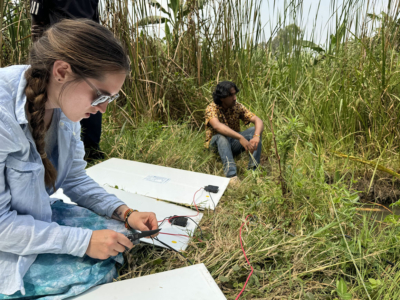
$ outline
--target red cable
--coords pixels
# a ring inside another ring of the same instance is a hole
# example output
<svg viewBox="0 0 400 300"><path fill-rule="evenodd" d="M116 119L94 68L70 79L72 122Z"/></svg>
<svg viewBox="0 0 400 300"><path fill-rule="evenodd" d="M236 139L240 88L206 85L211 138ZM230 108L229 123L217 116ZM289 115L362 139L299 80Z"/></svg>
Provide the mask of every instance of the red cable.
<svg viewBox="0 0 400 300"><path fill-rule="evenodd" d="M242 228L246 222L249 216L251 216L252 215L248 215L245 220L245 222L243 222L240 228L240 232L239 235L241 247L246 260L249 266L251 267L251 271L241 291L235 299L235 300L239 299L239 298L243 292L246 287L249 280L254 270L249 261L247 257L242 243L242 239L241 235L242 231Z"/></svg>
<svg viewBox="0 0 400 300"><path fill-rule="evenodd" d="M178 216L170 217L168 220L169 223L171 221L169 220L175 219L173 218L184 217L197 217L199 214L199 210L196 204L195 199L196 194L202 189L204 188L202 186L200 189L196 191L193 197L193 202L196 208L197 213L196 215L188 216ZM163 220L158 221L158 223L165 221L165 219Z"/></svg>
<svg viewBox="0 0 400 300"><path fill-rule="evenodd" d="M196 204L195 199L196 194L202 189L203 189L203 187L196 191L193 197L193 202L196 208L197 214L192 216L178 216L170 217L168 220L169 223L173 218L182 217L197 217L199 214L199 210ZM170 235L175 236L179 236L186 237L190 238L190 236L186 235L176 234L166 233L160 232L160 234ZM158 223L166 221L164 220L166 219L159 221L158 222ZM199 240L202 242L200 239Z"/></svg>
<svg viewBox="0 0 400 300"><path fill-rule="evenodd" d="M158 232L161 234L175 236L189 237L190 239L190 236L186 235L178 234L174 234L168 233Z"/></svg>

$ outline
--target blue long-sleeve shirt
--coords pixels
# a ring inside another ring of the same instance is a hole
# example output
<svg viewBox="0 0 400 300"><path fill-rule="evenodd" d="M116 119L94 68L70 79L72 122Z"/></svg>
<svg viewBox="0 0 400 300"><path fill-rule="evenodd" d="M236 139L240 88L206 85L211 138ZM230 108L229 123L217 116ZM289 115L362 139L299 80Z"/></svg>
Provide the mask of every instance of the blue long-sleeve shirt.
<svg viewBox="0 0 400 300"><path fill-rule="evenodd" d="M49 196L53 189L46 190L44 179L44 167L29 128L25 108L26 100L25 91L26 81L23 75L29 66L13 66L0 69L0 294L10 295L19 290L24 294L23 277L36 258L37 254L45 253L68 254L76 256L83 256L87 249L92 234L92 230L65 226L61 226L51 221L51 204L53 200ZM53 116L58 125L57 132L57 145L52 154L58 174L55 185L56 189L63 188L65 194L79 205L87 208L101 215L110 217L117 208L124 203L113 195L109 194L94 181L86 175L83 144L80 139L80 124L69 120L60 109L55 109Z"/></svg>

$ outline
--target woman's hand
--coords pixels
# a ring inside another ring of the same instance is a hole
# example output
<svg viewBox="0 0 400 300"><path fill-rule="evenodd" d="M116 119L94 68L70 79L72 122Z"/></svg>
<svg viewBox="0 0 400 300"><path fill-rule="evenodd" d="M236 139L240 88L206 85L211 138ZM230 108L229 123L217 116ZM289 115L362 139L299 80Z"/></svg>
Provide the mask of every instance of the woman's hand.
<svg viewBox="0 0 400 300"><path fill-rule="evenodd" d="M87 249L86 254L91 257L97 259L105 260L111 256L116 256L117 254L126 250L125 246L130 249L134 246L130 240L124 235L116 232L112 230L104 229L106 230L99 230L93 231L92 236Z"/></svg>
<svg viewBox="0 0 400 300"><path fill-rule="evenodd" d="M153 230L158 229L158 224L155 213L149 212L139 212L135 211L129 216L128 221L130 227L136 230L143 231ZM158 232L157 234L156 234L150 237L154 237L158 235Z"/></svg>

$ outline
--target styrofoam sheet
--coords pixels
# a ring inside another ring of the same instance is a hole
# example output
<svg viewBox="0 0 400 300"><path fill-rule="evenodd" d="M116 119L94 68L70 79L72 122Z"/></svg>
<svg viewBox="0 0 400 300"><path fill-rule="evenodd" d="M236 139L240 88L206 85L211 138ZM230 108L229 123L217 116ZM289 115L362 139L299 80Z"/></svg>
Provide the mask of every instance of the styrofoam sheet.
<svg viewBox="0 0 400 300"><path fill-rule="evenodd" d="M188 208L165 202L144 196L109 187L104 187L106 191L117 196L121 200L127 204L131 208L136 209L142 212L153 212L156 214L157 220L159 220L176 215L185 216L190 216L195 222L199 224L203 215L202 212L195 216L198 213ZM191 237L168 235L169 234L175 234L192 236L197 227L193 221L188 220L188 226L184 228L182 227L171 225L167 220L160 226L162 234L158 234L158 239L167 244L171 247L178 251L183 251L186 249ZM57 192L50 197L60 199L68 203L73 203L69 198L60 191ZM158 242L147 238L142 238L141 241L150 244L152 244L166 248L165 246ZM126 232L123 226L116 228L109 228L124 233Z"/></svg>
<svg viewBox="0 0 400 300"><path fill-rule="evenodd" d="M192 205L195 192L201 188L208 185L214 185L219 187L219 192L215 194L211 194L212 200L207 192L201 189L196 195L195 202L201 209L208 208L213 209L218 203L229 183L229 178L194 172L160 166L132 161L113 158L87 169L87 174L102 186L109 186L113 187L118 186L118 188L133 193L181 204Z"/></svg>
<svg viewBox="0 0 400 300"><path fill-rule="evenodd" d="M203 263L187 267L150 275L97 286L78 296L69 299L82 300L130 300L134 299L149 300L163 299L184 300L202 300L206 299L219 300L227 300L206 268Z"/></svg>

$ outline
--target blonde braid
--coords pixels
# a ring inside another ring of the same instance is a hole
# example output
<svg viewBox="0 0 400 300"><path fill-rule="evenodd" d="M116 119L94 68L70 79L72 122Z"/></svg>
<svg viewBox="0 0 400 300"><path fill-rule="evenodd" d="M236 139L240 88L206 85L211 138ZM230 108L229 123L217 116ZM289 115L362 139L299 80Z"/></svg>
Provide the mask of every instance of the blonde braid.
<svg viewBox="0 0 400 300"><path fill-rule="evenodd" d="M45 150L45 134L46 132L44 119L45 113L45 105L47 101L47 93L46 89L49 79L49 72L30 69L25 72L25 77L27 81L25 92L28 104L28 111L30 115L29 123L32 129L32 135L36 144L36 148L40 155L45 169L45 182L46 186L52 186L55 190L55 182L57 178L57 172L56 170L47 156Z"/></svg>

